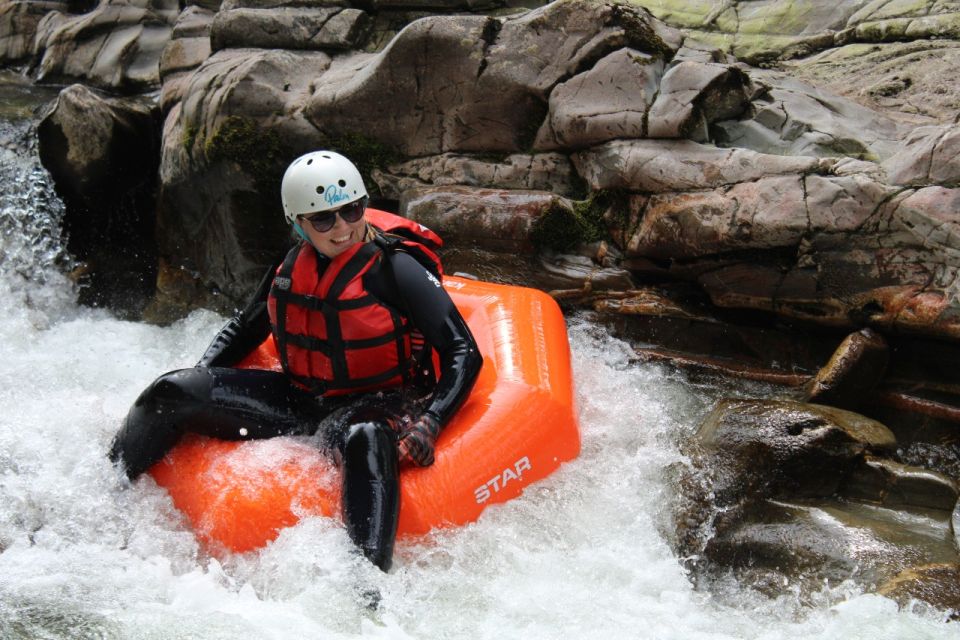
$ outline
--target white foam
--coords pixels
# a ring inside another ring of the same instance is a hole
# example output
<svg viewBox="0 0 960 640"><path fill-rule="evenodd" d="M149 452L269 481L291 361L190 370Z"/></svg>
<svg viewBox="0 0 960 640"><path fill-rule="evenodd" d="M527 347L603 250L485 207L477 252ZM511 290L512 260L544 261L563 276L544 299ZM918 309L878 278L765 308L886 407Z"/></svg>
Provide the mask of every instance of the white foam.
<svg viewBox="0 0 960 640"><path fill-rule="evenodd" d="M167 329L121 321L104 312L76 308L70 284L47 265L39 264L39 280L0 268L0 293L6 301L0 327L0 637L223 638L603 638L956 638L956 629L935 613L901 611L889 600L860 593L849 584L825 591L811 602L789 593L774 601L728 584L713 595L695 590L663 536L669 529L668 465L681 459L676 444L708 409L718 391L691 384L666 367L632 364L628 347L585 321L572 322L571 338L583 432L583 455L512 503L490 508L477 524L398 546L395 570L385 576L355 556L339 523L310 517L261 552L216 561L203 554L165 493L147 478L128 488L104 457L129 405L149 381L166 370L192 365L224 319L201 311ZM356 593L372 586L383 593L380 613L370 614L358 602Z"/></svg>

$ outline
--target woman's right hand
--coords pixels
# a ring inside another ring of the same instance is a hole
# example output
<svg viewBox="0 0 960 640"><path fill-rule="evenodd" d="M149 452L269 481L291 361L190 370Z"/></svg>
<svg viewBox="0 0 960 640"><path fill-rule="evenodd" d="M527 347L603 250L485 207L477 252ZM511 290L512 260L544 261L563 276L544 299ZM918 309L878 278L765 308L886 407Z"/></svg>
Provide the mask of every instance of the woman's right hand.
<svg viewBox="0 0 960 640"><path fill-rule="evenodd" d="M402 464L411 464L416 466L425 467L433 464L435 443L440 431L439 420L427 411L410 424L402 428L399 438L398 445L399 459Z"/></svg>

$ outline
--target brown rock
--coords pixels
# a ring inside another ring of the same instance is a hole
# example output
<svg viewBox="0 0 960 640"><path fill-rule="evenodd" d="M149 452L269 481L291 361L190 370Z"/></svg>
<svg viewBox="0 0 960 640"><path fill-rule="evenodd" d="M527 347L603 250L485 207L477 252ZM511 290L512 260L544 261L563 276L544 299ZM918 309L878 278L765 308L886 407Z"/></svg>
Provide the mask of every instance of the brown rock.
<svg viewBox="0 0 960 640"><path fill-rule="evenodd" d="M578 172L594 191L614 189L648 193L698 191L758 180L770 176L809 173L828 170L832 163L811 157L791 157L762 154L743 149L724 149L683 140L618 140L572 155Z"/></svg>
<svg viewBox="0 0 960 640"><path fill-rule="evenodd" d="M892 579L879 587L878 593L895 600L903 606L909 606L913 600L920 600L942 610L950 610L954 619L960 618L960 563L939 563L915 567L905 570Z"/></svg>
<svg viewBox="0 0 960 640"><path fill-rule="evenodd" d="M849 335L842 342L829 361L816 375L805 388L805 401L853 409L870 398L869 394L878 384L884 376L889 359L889 352L886 342L880 334L868 328Z"/></svg>
<svg viewBox="0 0 960 640"><path fill-rule="evenodd" d="M66 78L81 80L97 87L128 91L146 90L159 87L159 58L169 39L179 11L177 0L108 0L89 13L78 16L64 16L60 14L49 14L38 26L35 51L41 57L37 79L52 81Z"/></svg>
<svg viewBox="0 0 960 640"><path fill-rule="evenodd" d="M548 192L485 189L466 187L424 187L405 191L400 203L399 213L437 231L448 243L498 251L533 253L530 235L534 222L546 209L563 200Z"/></svg>
<svg viewBox="0 0 960 640"><path fill-rule="evenodd" d="M664 65L663 60L625 47L610 54L586 71L557 86L550 94L548 116L534 144L535 149L575 149L587 147L615 139L644 138L647 111L657 92Z"/></svg>
<svg viewBox="0 0 960 640"><path fill-rule="evenodd" d="M924 127L916 129L907 137L903 150L885 162L884 166L892 183L897 184L916 186L935 184L946 186L960 186L960 126Z"/></svg>
<svg viewBox="0 0 960 640"><path fill-rule="evenodd" d="M957 483L945 475L924 468L906 465L888 459L868 457L860 467L854 469L844 483L840 493L847 498L873 502L887 506L936 510L951 513L959 498Z"/></svg>
<svg viewBox="0 0 960 640"><path fill-rule="evenodd" d="M709 126L713 122L735 118L745 111L755 90L752 86L749 77L739 68L713 63L703 63L692 60L685 60L668 69L660 84L660 91L649 112L648 136L652 138L686 138L700 142L710 139Z"/></svg>
<svg viewBox="0 0 960 640"><path fill-rule="evenodd" d="M210 38L213 50L242 47L321 50L345 50L359 47L368 34L371 23L369 15L362 10L333 7L300 8L296 7L278 7L267 9L240 8L217 12L211 29Z"/></svg>
<svg viewBox="0 0 960 640"><path fill-rule="evenodd" d="M562 195L572 195L574 190L575 173L568 156L558 153L512 154L501 160L460 154L446 154L417 158L382 169L374 170L372 176L384 197L400 198L403 192L409 189L428 186L452 186L456 185L491 188L548 191Z"/></svg>

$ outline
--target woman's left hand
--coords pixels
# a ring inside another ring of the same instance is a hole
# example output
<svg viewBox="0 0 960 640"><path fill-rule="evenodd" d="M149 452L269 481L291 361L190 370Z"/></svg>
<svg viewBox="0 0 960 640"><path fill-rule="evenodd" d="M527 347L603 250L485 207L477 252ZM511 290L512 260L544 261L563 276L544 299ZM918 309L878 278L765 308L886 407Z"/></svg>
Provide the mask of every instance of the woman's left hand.
<svg viewBox="0 0 960 640"><path fill-rule="evenodd" d="M398 445L399 459L402 464L411 464L422 467L431 466L434 461L434 451L435 443L440 431L439 421L429 413L424 413L411 424L403 428L400 434Z"/></svg>

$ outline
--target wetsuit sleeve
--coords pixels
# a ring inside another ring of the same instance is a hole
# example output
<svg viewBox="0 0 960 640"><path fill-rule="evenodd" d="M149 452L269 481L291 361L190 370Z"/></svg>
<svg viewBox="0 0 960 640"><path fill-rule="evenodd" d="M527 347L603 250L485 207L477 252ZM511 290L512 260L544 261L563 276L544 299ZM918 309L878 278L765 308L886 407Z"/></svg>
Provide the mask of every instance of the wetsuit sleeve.
<svg viewBox="0 0 960 640"><path fill-rule="evenodd" d="M215 337L196 365L202 367L233 367L265 340L271 329L267 309L267 298L276 268L272 266L265 275L257 289L244 308L229 320Z"/></svg>
<svg viewBox="0 0 960 640"><path fill-rule="evenodd" d="M438 280L409 254L397 251L390 258L396 288L394 294L400 298L400 309L406 312L413 325L423 334L424 338L439 354L439 376L433 393L426 410L439 420L441 427L448 422L466 399L475 382L481 367L482 359L473 336L463 318Z"/></svg>

